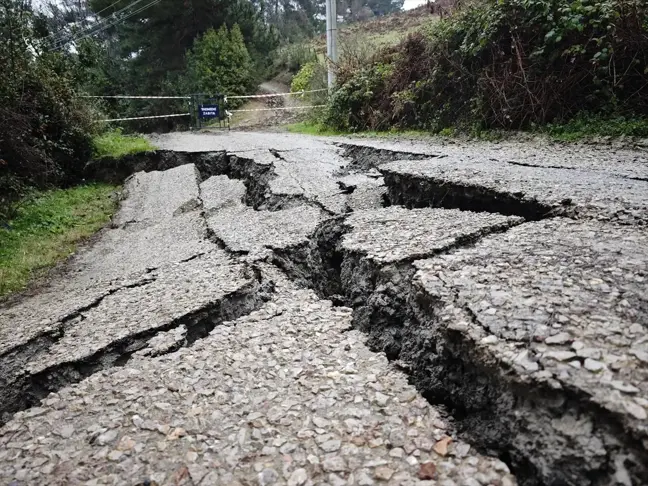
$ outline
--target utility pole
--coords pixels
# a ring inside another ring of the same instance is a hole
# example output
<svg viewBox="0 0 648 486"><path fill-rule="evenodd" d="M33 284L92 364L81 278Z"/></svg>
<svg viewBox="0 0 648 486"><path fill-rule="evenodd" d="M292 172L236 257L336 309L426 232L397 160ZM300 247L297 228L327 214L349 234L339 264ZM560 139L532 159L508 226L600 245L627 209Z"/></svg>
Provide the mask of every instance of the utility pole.
<svg viewBox="0 0 648 486"><path fill-rule="evenodd" d="M327 49L328 81L328 87L330 91L335 83L335 74L333 68L333 63L337 63L337 23L336 0L326 0L326 16L327 38Z"/></svg>

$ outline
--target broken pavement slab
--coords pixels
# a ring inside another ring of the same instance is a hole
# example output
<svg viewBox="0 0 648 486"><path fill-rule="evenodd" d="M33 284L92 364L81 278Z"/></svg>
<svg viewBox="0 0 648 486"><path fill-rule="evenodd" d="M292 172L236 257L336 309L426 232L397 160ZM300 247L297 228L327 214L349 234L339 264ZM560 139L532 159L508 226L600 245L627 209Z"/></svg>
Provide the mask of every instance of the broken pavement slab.
<svg viewBox="0 0 648 486"><path fill-rule="evenodd" d="M466 209L519 215L532 220L558 215L599 219L628 224L646 224L648 220L648 204L645 196L648 190L648 181L629 179L594 171L533 167L513 165L497 160L470 159L457 156L425 160L392 162L381 166L391 203L414 207L428 206Z"/></svg>
<svg viewBox="0 0 648 486"><path fill-rule="evenodd" d="M437 137L422 137L417 140L391 136L382 138L329 137L335 144L345 149L345 155L354 161L350 167L365 170L370 167L378 167L385 163L401 160L423 160L435 157L460 157L466 159L499 161L512 165L546 168L574 169L597 172L631 179L648 181L648 152L645 146L632 148L628 142L624 148L601 144L583 144L552 142L537 138L533 140L463 141L458 139Z"/></svg>
<svg viewBox="0 0 648 486"><path fill-rule="evenodd" d="M244 253L262 256L267 249L282 248L306 242L315 230L322 217L322 211L312 206L305 205L273 211L263 210L256 210L244 204L245 185L241 181L230 179L226 176L214 176L201 183L200 187L207 226L214 238L230 252L237 254Z"/></svg>
<svg viewBox="0 0 648 486"><path fill-rule="evenodd" d="M234 262L226 252L207 239L207 227L202 216L197 171L192 163L162 172L138 173L126 182L125 198L115 219L115 227L104 230L95 244L81 252L69 263L67 276L41 293L0 311L0 387L4 396L1 409L3 422L13 412L33 403L50 391L79 380L98 370L126 360L158 333L183 325L187 328L189 342L205 334L218 323L249 312L261 303L262 293L257 276L244 263Z"/></svg>
<svg viewBox="0 0 648 486"><path fill-rule="evenodd" d="M588 484L588 477L628 478L627 484L644 484L648 475L648 425L648 370L648 300L648 233L644 228L562 218L522 224L521 218L456 210L391 208L353 213L342 220L323 223L316 243L301 251L283 255L275 261L292 277L354 308L354 326L368 333L370 347L383 351L411 376L424 396L451 409L462 431L483 447L509 456L525 481L575 485ZM336 261L338 273L325 271Z"/></svg>
<svg viewBox="0 0 648 486"><path fill-rule="evenodd" d="M321 210L308 206L301 206L275 211L257 211L245 206L239 206L223 209L208 217L207 222L208 226L218 240L222 242L229 251L236 253L259 253L266 249L283 248L307 242L308 238L315 230L321 219Z"/></svg>
<svg viewBox="0 0 648 486"><path fill-rule="evenodd" d="M398 359L410 366L419 388L432 399L451 403L463 412L462 430L479 441L489 436L484 447L496 447L509 442L511 457L518 457L537 470L548 484L584 484L592 477L616 479L621 484L648 484L648 268L648 233L643 229L557 218L518 226L503 234L489 236L474 246L414 263L417 271L409 298L415 320L403 326Z"/></svg>
<svg viewBox="0 0 648 486"><path fill-rule="evenodd" d="M435 484L454 485L491 484L514 486L517 482L499 459L485 457L456 437L451 426L440 411L423 400L400 372L391 369L385 357L369 352L359 331L343 332L351 326L351 309L333 307L313 294L272 277L278 283L274 299L259 310L217 329L193 346L153 359L134 359L124 367L98 373L45 399L40 407L18 413L0 432L0 478L20 484L74 484L92 481L96 484L133 484L147 481L159 484L367 484Z"/></svg>
<svg viewBox="0 0 648 486"><path fill-rule="evenodd" d="M35 338L25 342L17 342L0 357L2 372L2 413L7 414L17 410L68 383L77 381L99 370L127 360L132 353L147 346L147 342L158 333L184 325L192 340L201 337L222 321L246 314L261 304L264 297L259 280L244 264L234 263L224 251L216 250L187 262L170 264L149 274L149 279L139 285L120 288L105 296L91 307L77 313L73 318L57 323L57 332L46 340ZM28 328L33 324L18 317L11 323L15 326Z"/></svg>
<svg viewBox="0 0 648 486"><path fill-rule="evenodd" d="M460 436L506 459L524 484L581 485L596 481L624 485L645 483L642 413L645 401L645 300L641 292L646 246L639 225L622 227L594 220L611 216L591 211L581 223L557 218L536 223L492 213L498 206L479 204L480 213L432 208L382 207L381 173L363 169L328 142L307 137L247 134L221 137L173 134L189 151L175 157L195 165L149 175L136 175L118 227L104 232L70 280L70 292L32 300L42 306L52 302L52 311L28 313L31 350L1 367L7 376L29 379L21 409L44 397L41 406L23 411L0 430L0 475L23 483L156 481L161 484L178 482L336 484L344 482L410 484L431 480L444 485L510 484L514 481L500 462L479 455ZM505 174L501 164L541 172L541 178L517 178L536 187L545 201L555 201L564 185L552 182L556 171L502 160L490 162ZM611 193L600 190L603 172L581 166L574 207L586 206L587 185L604 200ZM238 281L257 309L277 284L272 300L256 313L234 298ZM271 263L280 264L295 281L317 288L320 298L285 281ZM232 312L220 312L209 300L219 285ZM363 336L352 325L369 334L368 346L385 351L394 364L366 349ZM12 352L28 349L13 346L12 326L0 326ZM239 256L231 249L236 246L259 257ZM15 310L11 323L27 322ZM132 253L110 250L119 242ZM421 393L406 384L405 370ZM573 306L566 320L560 306ZM430 402L443 405L449 420ZM403 391L407 404L391 393ZM223 327L216 324L245 315Z"/></svg>

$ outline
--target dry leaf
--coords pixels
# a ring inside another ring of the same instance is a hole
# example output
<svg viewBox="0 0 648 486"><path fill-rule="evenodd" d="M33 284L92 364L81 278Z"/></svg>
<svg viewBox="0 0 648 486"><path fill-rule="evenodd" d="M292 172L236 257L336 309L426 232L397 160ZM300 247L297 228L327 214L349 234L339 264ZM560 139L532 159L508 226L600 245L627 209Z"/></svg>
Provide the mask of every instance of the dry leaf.
<svg viewBox="0 0 648 486"><path fill-rule="evenodd" d="M434 479L436 475L436 468L435 464L431 462L421 464L419 469L418 476L419 479L424 480Z"/></svg>
<svg viewBox="0 0 648 486"><path fill-rule="evenodd" d="M190 476L189 470L188 470L187 466L182 465L184 466L181 467L175 472L174 477L174 481L176 485L179 485L185 479L189 478Z"/></svg>
<svg viewBox="0 0 648 486"><path fill-rule="evenodd" d="M451 437L445 436L444 436L434 445L433 450L438 454L442 456L446 456L448 453L448 447L452 440Z"/></svg>

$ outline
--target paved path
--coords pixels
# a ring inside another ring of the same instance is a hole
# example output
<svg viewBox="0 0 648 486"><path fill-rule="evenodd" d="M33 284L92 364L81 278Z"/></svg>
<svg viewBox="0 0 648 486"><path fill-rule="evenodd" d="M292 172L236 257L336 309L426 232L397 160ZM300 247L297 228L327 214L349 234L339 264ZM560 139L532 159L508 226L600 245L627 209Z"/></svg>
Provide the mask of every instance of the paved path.
<svg viewBox="0 0 648 486"><path fill-rule="evenodd" d="M125 183L123 203L110 228L69 262L66 275L39 294L0 309L0 412L0 482L15 484L317 484L485 486L532 485L648 485L648 166L644 152L591 147L579 149L515 144L446 145L233 132L229 134L171 134L155 141L164 150L153 159L118 166L120 175L129 167L164 168L137 173Z"/></svg>

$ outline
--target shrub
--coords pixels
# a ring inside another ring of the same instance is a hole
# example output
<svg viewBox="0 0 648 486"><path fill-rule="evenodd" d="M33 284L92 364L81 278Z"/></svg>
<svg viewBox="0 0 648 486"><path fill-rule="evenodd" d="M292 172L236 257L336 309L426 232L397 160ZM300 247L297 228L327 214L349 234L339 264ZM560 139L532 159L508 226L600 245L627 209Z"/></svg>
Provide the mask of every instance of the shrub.
<svg viewBox="0 0 648 486"><path fill-rule="evenodd" d="M303 66L297 74L293 78L291 84L291 92L295 92L312 90L323 89L327 87L327 70L325 66L319 62L311 61Z"/></svg>
<svg viewBox="0 0 648 486"><path fill-rule="evenodd" d="M374 58L374 65L390 64L392 74L379 82L367 82L367 76L374 68L359 69L349 77L341 76L340 94L333 97L353 125L362 125L352 121L365 117L365 128L382 129L386 124L437 130L452 126L476 128L524 128L569 119L584 111L598 115L646 116L648 112L648 3L636 0L507 0L483 0L472 2L448 19L437 23L433 29L410 35L396 50L385 50ZM381 116L371 116L377 110ZM370 84L371 96L366 92Z"/></svg>
<svg viewBox="0 0 648 486"><path fill-rule="evenodd" d="M314 49L306 44L293 44L280 47L275 53L274 71L278 73L278 72L286 70L293 74L298 72L305 64L312 62L317 62L318 60L317 54Z"/></svg>
<svg viewBox="0 0 648 486"><path fill-rule="evenodd" d="M34 38L30 23L30 12L26 5L10 0L0 0L0 63L5 69L3 80L0 84L0 188L0 213L6 214L11 202L20 197L30 185L43 188L55 185L74 183L79 180L82 168L91 155L91 135L94 129L93 120L95 116L87 105L76 97L71 62L58 54L37 52L28 41Z"/></svg>

